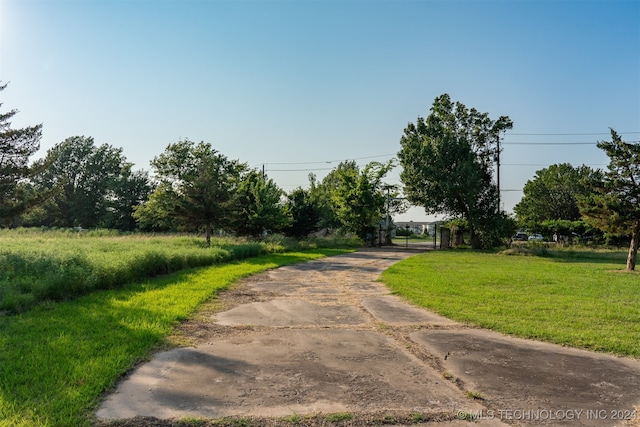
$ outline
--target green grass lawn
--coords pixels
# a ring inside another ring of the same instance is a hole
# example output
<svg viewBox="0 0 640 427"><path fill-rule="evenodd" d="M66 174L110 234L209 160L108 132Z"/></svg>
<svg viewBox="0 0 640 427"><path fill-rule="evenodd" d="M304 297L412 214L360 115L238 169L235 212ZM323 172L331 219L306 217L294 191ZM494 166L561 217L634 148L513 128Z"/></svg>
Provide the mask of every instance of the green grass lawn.
<svg viewBox="0 0 640 427"><path fill-rule="evenodd" d="M120 376L161 346L178 322L187 318L205 301L241 277L280 266L346 252L347 250L319 250L267 255L229 264L188 270L126 286L118 289L98 291L69 301L43 303L21 314L0 316L0 427L42 426L87 426L91 424L92 414L102 393L113 385Z"/></svg>
<svg viewBox="0 0 640 427"><path fill-rule="evenodd" d="M468 250L452 250L431 252L410 258L394 265L383 274L381 280L396 293L419 305L455 320L513 335L547 341L570 346L640 358L640 276L636 273L624 272L626 253L586 251L546 251L547 257L527 256L510 256L501 254L476 252Z"/></svg>

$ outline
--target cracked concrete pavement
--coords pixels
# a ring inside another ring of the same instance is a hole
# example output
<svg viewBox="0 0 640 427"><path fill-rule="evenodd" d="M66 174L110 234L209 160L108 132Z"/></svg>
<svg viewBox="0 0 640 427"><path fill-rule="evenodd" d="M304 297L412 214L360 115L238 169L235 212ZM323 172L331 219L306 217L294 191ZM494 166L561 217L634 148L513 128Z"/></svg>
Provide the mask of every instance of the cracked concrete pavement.
<svg viewBox="0 0 640 427"><path fill-rule="evenodd" d="M520 339L466 326L405 302L376 280L387 267L417 252L400 248L376 248L276 269L243 280L229 292L243 296L236 305L211 316L193 347L178 348L162 352L130 373L102 403L95 416L104 421L149 417L163 420L187 417L216 418L234 416L283 417L293 415L344 413L383 413L418 414L451 426L470 424L461 418L475 416L475 426L526 425L609 426L637 426L640 409L640 361Z"/></svg>

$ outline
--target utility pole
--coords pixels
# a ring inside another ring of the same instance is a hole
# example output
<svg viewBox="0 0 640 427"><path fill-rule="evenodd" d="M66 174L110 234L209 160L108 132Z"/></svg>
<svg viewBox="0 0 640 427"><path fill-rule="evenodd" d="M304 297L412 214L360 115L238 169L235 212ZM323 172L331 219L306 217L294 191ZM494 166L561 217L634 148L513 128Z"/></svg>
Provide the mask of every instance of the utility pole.
<svg viewBox="0 0 640 427"><path fill-rule="evenodd" d="M497 151L496 155L497 173L497 206L498 212L499 214L501 210L500 206L501 202L500 185L500 136L498 133L497 138Z"/></svg>
<svg viewBox="0 0 640 427"><path fill-rule="evenodd" d="M385 185L387 191L386 206L386 230L385 243L389 244L391 242L390 227L390 185Z"/></svg>

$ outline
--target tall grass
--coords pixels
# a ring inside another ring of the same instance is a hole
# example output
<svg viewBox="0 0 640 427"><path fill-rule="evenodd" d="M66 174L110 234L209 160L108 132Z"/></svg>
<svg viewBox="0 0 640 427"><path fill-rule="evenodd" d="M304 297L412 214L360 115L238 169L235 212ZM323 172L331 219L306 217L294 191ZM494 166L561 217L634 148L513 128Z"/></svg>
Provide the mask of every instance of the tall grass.
<svg viewBox="0 0 640 427"><path fill-rule="evenodd" d="M214 238L210 247L205 247L203 239L193 236L134 234L122 234L108 230L83 231L65 230L44 231L36 229L19 229L15 230L0 230L0 312L17 313L31 308L40 302L50 300L56 301L72 298L100 289L112 289L139 280L195 267L213 265L236 260L240 260L265 254L330 246L341 247L357 244L353 241L300 242L276 236L264 241L253 241L235 238Z"/></svg>
<svg viewBox="0 0 640 427"><path fill-rule="evenodd" d="M164 343L165 337L171 334L176 323L189 317L199 305L241 277L279 266L346 252L326 249L305 252L267 255L229 264L187 270L109 290L98 291L69 301L41 304L33 309L13 316L0 316L0 427L62 426L67 427L88 426L92 424L92 414L103 392L113 386L118 378Z"/></svg>

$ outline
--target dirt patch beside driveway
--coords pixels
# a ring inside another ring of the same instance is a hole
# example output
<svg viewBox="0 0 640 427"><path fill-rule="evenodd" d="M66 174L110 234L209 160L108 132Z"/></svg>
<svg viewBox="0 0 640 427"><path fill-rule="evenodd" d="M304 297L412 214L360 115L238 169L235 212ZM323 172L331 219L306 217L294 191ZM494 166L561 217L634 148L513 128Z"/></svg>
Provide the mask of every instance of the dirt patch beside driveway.
<svg viewBox="0 0 640 427"><path fill-rule="evenodd" d="M335 425L408 424L422 421L439 422L450 426L467 425L472 418L477 426L516 425L631 425L634 406L640 404L640 365L637 361L616 358L544 344L544 353L533 343L470 328L404 302L376 280L384 269L414 253L401 248L368 250L276 269L248 278L223 295L224 310L185 323L181 329L191 336L194 346L162 352L121 381L116 391L105 398L96 417L106 423L121 419L118 425L171 425L171 420L186 417L206 418L245 417L259 425L291 425L292 417L306 425ZM558 420L539 411L537 419L526 419L519 410L529 409L552 411L587 410L627 410L629 420L614 421L611 417L620 414L593 412ZM583 388L598 390L590 393L570 392Z"/></svg>

